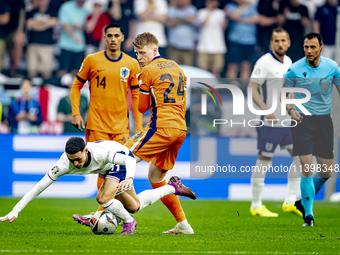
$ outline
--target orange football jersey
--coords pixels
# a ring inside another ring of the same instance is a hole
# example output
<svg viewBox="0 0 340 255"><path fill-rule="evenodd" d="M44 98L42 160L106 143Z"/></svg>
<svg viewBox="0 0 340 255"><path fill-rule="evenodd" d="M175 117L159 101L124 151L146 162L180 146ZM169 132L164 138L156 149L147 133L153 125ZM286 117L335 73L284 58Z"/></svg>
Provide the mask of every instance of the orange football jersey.
<svg viewBox="0 0 340 255"><path fill-rule="evenodd" d="M89 111L87 120L86 129L99 131L111 134L115 134L129 132L128 106L127 101L127 95L128 87L130 87L134 103L136 103L138 110L138 88L139 88L137 76L140 72L140 67L137 61L124 53L123 52L117 60L113 60L108 57L105 50L96 53L88 55L84 60L71 89L72 111L73 115L79 115L79 109L80 91L86 81L89 80L90 86L90 100ZM142 115L137 109L134 113L137 131L142 129Z"/></svg>
<svg viewBox="0 0 340 255"><path fill-rule="evenodd" d="M186 130L185 114L186 112L186 78L183 71L176 62L159 57L155 57L153 61L144 67L139 77L140 93L151 95L151 100L150 107L151 115L149 125L152 128L174 128L184 130Z"/></svg>

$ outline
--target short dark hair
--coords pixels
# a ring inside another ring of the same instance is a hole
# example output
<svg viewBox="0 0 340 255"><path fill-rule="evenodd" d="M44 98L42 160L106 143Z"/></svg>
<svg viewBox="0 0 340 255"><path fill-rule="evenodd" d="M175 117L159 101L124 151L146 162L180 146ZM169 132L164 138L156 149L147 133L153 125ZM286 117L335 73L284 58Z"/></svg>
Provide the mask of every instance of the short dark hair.
<svg viewBox="0 0 340 255"><path fill-rule="evenodd" d="M323 44L323 39L321 35L322 34L311 32L313 33L309 33L304 36L304 40L306 39L310 40L314 38L317 38L321 47Z"/></svg>
<svg viewBox="0 0 340 255"><path fill-rule="evenodd" d="M21 80L20 87L21 88L23 84L25 84L27 81L31 86L32 88L33 86L33 85L30 79L26 78L25 78Z"/></svg>
<svg viewBox="0 0 340 255"><path fill-rule="evenodd" d="M281 33L283 32L287 34L288 40L290 40L290 36L288 32L284 29L280 27L276 28L272 30L270 41L271 40L272 42L274 33Z"/></svg>
<svg viewBox="0 0 340 255"><path fill-rule="evenodd" d="M65 148L65 152L69 154L75 154L80 151L82 152L85 148L86 145L84 140L80 137L72 137L70 138L69 138L66 144Z"/></svg>
<svg viewBox="0 0 340 255"><path fill-rule="evenodd" d="M106 34L107 30L110 28L120 28L121 33L124 34L122 27L118 24L114 23L107 25L104 30L105 34Z"/></svg>

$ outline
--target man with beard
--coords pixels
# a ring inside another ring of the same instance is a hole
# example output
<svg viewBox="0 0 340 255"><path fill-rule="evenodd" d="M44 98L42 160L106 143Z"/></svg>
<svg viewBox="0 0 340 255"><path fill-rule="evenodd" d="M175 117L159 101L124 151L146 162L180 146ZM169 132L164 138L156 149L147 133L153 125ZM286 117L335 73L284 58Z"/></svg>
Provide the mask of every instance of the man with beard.
<svg viewBox="0 0 340 255"><path fill-rule="evenodd" d="M258 160L251 176L252 198L250 212L253 216L270 217L278 217L277 213L270 212L262 203L261 198L262 192L264 185L264 180L267 170L272 166L272 157L277 146L280 145L281 149L287 149L292 156L293 154L293 142L290 127L284 127L281 125L282 117L280 114L280 106L273 113L266 115L258 116L259 120L259 126L257 127L258 139ZM270 44L272 50L260 58L256 63L250 79L248 87L252 88L252 98L256 105L262 110L268 110L273 104L274 98L279 98L282 85L282 76L288 69L292 63L291 59L285 54L290 46L290 40L288 32L281 28L277 28L272 31ZM303 214L295 207L296 195L299 187L300 181L299 167L300 163L298 157L293 157L293 161L288 174L288 192L282 207L284 212L293 212L301 216Z"/></svg>

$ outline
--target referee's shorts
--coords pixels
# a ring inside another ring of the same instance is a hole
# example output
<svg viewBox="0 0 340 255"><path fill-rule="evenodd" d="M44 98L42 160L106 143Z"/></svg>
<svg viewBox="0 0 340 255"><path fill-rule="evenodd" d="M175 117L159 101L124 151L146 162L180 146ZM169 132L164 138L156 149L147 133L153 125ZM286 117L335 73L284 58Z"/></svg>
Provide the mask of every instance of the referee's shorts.
<svg viewBox="0 0 340 255"><path fill-rule="evenodd" d="M330 114L327 115L303 115L302 123L301 123L294 127L291 127L291 131L293 140L293 156L298 156L307 155L311 154L318 157L326 159L334 159L334 138L333 123Z"/></svg>

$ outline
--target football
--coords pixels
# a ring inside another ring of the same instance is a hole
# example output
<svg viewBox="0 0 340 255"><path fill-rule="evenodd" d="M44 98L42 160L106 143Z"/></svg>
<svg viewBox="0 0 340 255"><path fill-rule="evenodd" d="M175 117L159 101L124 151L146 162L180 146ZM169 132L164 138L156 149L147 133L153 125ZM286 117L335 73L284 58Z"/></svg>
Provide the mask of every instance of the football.
<svg viewBox="0 0 340 255"><path fill-rule="evenodd" d="M90 221L90 226L93 233L98 235L103 234L108 235L113 234L116 230L117 226L117 222L116 218L112 213L105 211L97 211L92 217Z"/></svg>

